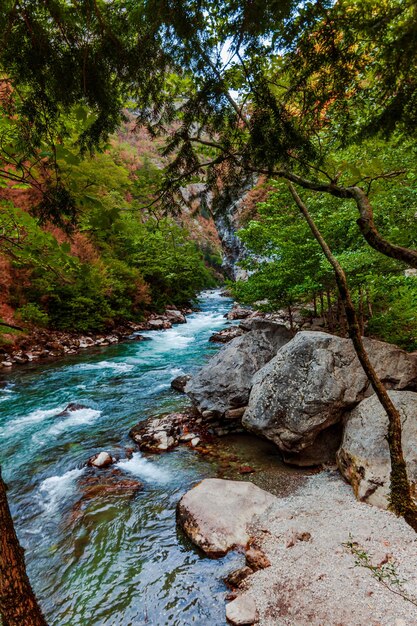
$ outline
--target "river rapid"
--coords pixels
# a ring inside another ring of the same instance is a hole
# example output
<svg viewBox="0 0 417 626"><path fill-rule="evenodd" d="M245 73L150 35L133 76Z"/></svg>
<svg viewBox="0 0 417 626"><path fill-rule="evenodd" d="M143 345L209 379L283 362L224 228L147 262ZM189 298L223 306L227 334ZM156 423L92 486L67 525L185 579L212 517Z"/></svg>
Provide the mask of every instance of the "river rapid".
<svg viewBox="0 0 417 626"><path fill-rule="evenodd" d="M225 326L224 316L232 302L215 291L201 294L200 311L188 316L187 323L165 331L148 332L149 341L126 343L47 364L19 368L1 378L0 399L1 462L4 478L9 486L8 497L21 543L25 548L29 575L51 626L97 626L224 624L224 586L221 578L233 567L234 554L218 562L205 558L192 548L176 528L175 507L182 494L203 477L217 475L217 466L185 447L168 454L145 458L137 451L129 461L123 449L133 444L128 437L129 428L144 417L182 407L185 399L170 389L170 382L174 377L197 369L217 347L207 342L211 333ZM121 455L118 467L127 479L139 479L145 487L135 495L100 495L83 498L83 480L88 472L83 463L92 455L103 448ZM87 407L59 417L69 402L77 402Z"/></svg>
<svg viewBox="0 0 417 626"><path fill-rule="evenodd" d="M1 460L4 478L9 487L8 497L20 541L25 548L28 573L50 626L135 626L147 624L154 626L222 626L225 622L224 598L227 591L221 579L242 561L243 556L233 553L219 560L208 559L195 549L176 527L175 507L182 494L204 477L223 475L231 477L218 461L209 460L186 446L169 453L145 457L136 451L130 459L126 457L126 448L133 447L127 433L136 422L152 415L181 408L188 401L170 388L170 381L179 374L195 372L219 346L207 342L211 334L226 325L225 315L233 301L213 291L201 294L200 311L188 316L187 323L168 330L143 333L150 341L124 343L42 365L29 365L0 376L0 420ZM126 490L103 490L99 485L112 470L94 470L84 467L88 457L101 450L107 450L119 457L115 474L127 484ZM253 462L254 443L243 438L244 462ZM77 402L85 407L60 416L70 402ZM278 462L270 450L263 450L261 456L275 466ZM285 474L278 466L271 483L276 486ZM137 481L143 483L143 489L136 492L128 487Z"/></svg>

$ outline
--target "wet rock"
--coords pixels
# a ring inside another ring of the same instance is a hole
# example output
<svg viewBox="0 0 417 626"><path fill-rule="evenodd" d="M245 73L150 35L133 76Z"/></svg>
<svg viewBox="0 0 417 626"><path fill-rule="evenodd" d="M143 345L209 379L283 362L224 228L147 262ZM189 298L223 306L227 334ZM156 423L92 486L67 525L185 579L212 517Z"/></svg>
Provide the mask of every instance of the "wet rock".
<svg viewBox="0 0 417 626"><path fill-rule="evenodd" d="M139 334L135 333L132 334L127 336L127 339L134 341L151 341L151 338L143 336Z"/></svg>
<svg viewBox="0 0 417 626"><path fill-rule="evenodd" d="M178 310L174 309L170 310L166 310L164 317L169 320L170 323L175 324L183 324L187 322L186 318L184 314Z"/></svg>
<svg viewBox="0 0 417 626"><path fill-rule="evenodd" d="M195 438L191 439L191 442L190 442L193 447L197 446L200 442L200 438L198 437L193 437Z"/></svg>
<svg viewBox="0 0 417 626"><path fill-rule="evenodd" d="M355 494L358 499L383 508L387 508L390 485L390 472L391 468L389 450L387 441L388 425L388 418L377 397L374 395L362 401L352 412L347 415L342 443L337 455L338 466L342 474L351 484ZM413 485L417 485L417 393L408 391L390 391L389 394L394 404L399 411L402 419L402 442L409 480Z"/></svg>
<svg viewBox="0 0 417 626"><path fill-rule="evenodd" d="M65 416L72 412L88 408L86 406L76 402L72 402L68 404L64 410L57 414L57 417Z"/></svg>
<svg viewBox="0 0 417 626"><path fill-rule="evenodd" d="M249 317L249 316L253 314L253 310L249 308L243 307L239 305L235 304L232 308L225 316L228 320L234 320L245 319Z"/></svg>
<svg viewBox="0 0 417 626"><path fill-rule="evenodd" d="M351 340L320 332L303 331L298 333L292 340L281 348L275 357L254 376L248 407L242 419L245 428L271 440L286 454L296 454L308 448L313 453L313 447L319 433L342 420L343 415L371 393L369 382L356 356ZM365 338L365 347L382 381L387 387L396 389L415 388L417 380L417 358L392 345Z"/></svg>
<svg viewBox="0 0 417 626"><path fill-rule="evenodd" d="M225 584L232 589L239 588L244 580L254 572L252 568L246 565L246 566L240 568L230 573L224 580Z"/></svg>
<svg viewBox="0 0 417 626"><path fill-rule="evenodd" d="M257 571L272 566L270 561L263 551L254 547L252 547L247 550L245 555L246 565L252 569L253 571Z"/></svg>
<svg viewBox="0 0 417 626"><path fill-rule="evenodd" d="M213 334L209 339L210 342L224 343L228 343L233 339L242 335L247 331L240 326L232 326L232 327L224 329L218 332Z"/></svg>
<svg viewBox="0 0 417 626"><path fill-rule="evenodd" d="M180 375L171 381L171 388L182 393L185 393L185 387L190 379L191 379L191 375Z"/></svg>
<svg viewBox="0 0 417 626"><path fill-rule="evenodd" d="M158 318L156 319L152 319L148 321L148 324L149 330L159 330L168 329L172 327L172 323L162 318Z"/></svg>
<svg viewBox="0 0 417 626"><path fill-rule="evenodd" d="M5 368L9 368L12 367L13 363L10 361L2 361L1 364L1 366Z"/></svg>
<svg viewBox="0 0 417 626"><path fill-rule="evenodd" d="M235 626L249 626L258 622L259 619L255 601L249 594L245 594L239 596L233 601L226 605L226 618L229 623Z"/></svg>
<svg viewBox="0 0 417 626"><path fill-rule="evenodd" d="M248 482L214 479L205 479L182 497L177 507L177 517L180 524L190 539L209 556L216 557L226 554L229 550L238 546L246 546L249 540L249 527L255 517L263 512L277 499L273 495Z"/></svg>
<svg viewBox="0 0 417 626"><path fill-rule="evenodd" d="M105 451L102 451L89 459L88 464L89 465L99 468L105 468L112 464L113 463L113 459L109 453Z"/></svg>
<svg viewBox="0 0 417 626"><path fill-rule="evenodd" d="M196 420L197 414L193 408L182 411L157 416L153 416L140 422L132 428L129 434L138 445L141 450L149 452L162 452L173 449L181 443L189 441L197 437L196 428Z"/></svg>
<svg viewBox="0 0 417 626"><path fill-rule="evenodd" d="M278 349L291 339L292 335L285 326L273 323L258 320L258 324L250 331L228 343L203 367L199 371L188 383L185 390L204 417L208 411L217 416L222 416L229 410L243 407L247 405L252 384L253 375L277 354Z"/></svg>
<svg viewBox="0 0 417 626"><path fill-rule="evenodd" d="M108 475L98 474L87 476L80 481L79 485L83 495L80 504L85 500L109 497L133 497L143 488L143 484L137 480L123 478L116 470L113 475Z"/></svg>

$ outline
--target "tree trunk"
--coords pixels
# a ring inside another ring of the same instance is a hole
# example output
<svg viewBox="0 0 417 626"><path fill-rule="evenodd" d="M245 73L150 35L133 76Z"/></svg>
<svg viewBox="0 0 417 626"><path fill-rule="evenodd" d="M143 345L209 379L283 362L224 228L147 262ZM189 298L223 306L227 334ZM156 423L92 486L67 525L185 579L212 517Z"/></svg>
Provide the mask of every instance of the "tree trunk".
<svg viewBox="0 0 417 626"><path fill-rule="evenodd" d="M0 613L3 626L47 626L47 622L43 616L31 586L26 572L23 548L20 545L15 531L6 496L6 486L2 479L0 470L0 599Z"/></svg>
<svg viewBox="0 0 417 626"><path fill-rule="evenodd" d="M344 271L334 256L304 204L291 183L289 183L290 192L329 262L333 267L340 295L345 309L349 335L352 341L359 360L376 394L388 417L388 440L391 464L390 485L390 507L396 515L404 517L405 521L417 532L417 507L412 498L402 447L402 429L401 418L399 413L378 376L367 354L360 331L357 315L352 301Z"/></svg>
<svg viewBox="0 0 417 626"><path fill-rule="evenodd" d="M313 296L313 312L315 319L318 315L317 308L317 304L316 293L314 293Z"/></svg>
<svg viewBox="0 0 417 626"><path fill-rule="evenodd" d="M358 291L358 297L359 301L358 305L359 317L359 323L360 331L361 335L364 335L364 328L365 322L364 317L363 296L363 291L361 286L359 286Z"/></svg>
<svg viewBox="0 0 417 626"><path fill-rule="evenodd" d="M330 332L334 332L333 314L331 298L331 295L329 287L326 288L327 306L327 315L328 325Z"/></svg>
<svg viewBox="0 0 417 626"><path fill-rule="evenodd" d="M295 332L293 318L292 310L291 305L288 305L288 310L290 326L290 329L293 334L295 334Z"/></svg>

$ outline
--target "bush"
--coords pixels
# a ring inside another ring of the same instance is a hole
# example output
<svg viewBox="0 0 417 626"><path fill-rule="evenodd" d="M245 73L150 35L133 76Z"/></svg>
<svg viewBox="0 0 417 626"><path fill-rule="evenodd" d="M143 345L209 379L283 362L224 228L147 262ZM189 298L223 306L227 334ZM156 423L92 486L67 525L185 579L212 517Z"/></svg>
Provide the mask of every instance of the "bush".
<svg viewBox="0 0 417 626"><path fill-rule="evenodd" d="M16 318L30 325L38 326L43 327L47 327L49 323L49 319L48 315L45 311L40 308L40 306L34 303L29 303L20 307L16 312Z"/></svg>

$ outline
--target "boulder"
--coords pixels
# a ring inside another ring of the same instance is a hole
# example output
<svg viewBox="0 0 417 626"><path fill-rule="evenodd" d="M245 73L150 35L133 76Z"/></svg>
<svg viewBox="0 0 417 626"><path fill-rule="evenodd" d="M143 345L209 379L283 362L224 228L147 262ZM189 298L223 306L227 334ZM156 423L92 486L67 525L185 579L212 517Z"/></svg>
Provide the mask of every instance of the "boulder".
<svg viewBox="0 0 417 626"><path fill-rule="evenodd" d="M371 393L370 384L357 358L351 340L320 332L303 331L299 333L276 354L254 377L248 407L241 421L245 428L271 440L285 453L294 457L301 452L320 462L313 447L319 433L326 430L319 439L323 450L318 456L328 461L323 439L329 427L341 421L343 415ZM398 389L412 389L416 387L417 377L417 358L392 345L364 338L365 346L371 360L386 387ZM332 446L336 442L332 431Z"/></svg>
<svg viewBox="0 0 417 626"><path fill-rule="evenodd" d="M337 463L342 474L351 484L355 494L358 499L383 508L388 508L388 497L390 485L390 460L388 444L386 439L388 430L388 417L375 394L363 401L352 411L346 417L344 434L341 446L337 454ZM411 482L417 485L417 393L409 391L390 391L389 395L402 416L402 440L404 456L406 461L408 475Z"/></svg>
<svg viewBox="0 0 417 626"><path fill-rule="evenodd" d="M228 622L235 626L246 626L254 624L258 621L258 614L255 601L252 596L246 593L246 594L238 596L236 599L226 605L226 617Z"/></svg>
<svg viewBox="0 0 417 626"><path fill-rule="evenodd" d="M260 319L252 321L251 330L243 335L231 341L218 352L210 360L188 383L185 390L201 413L210 411L212 415L221 416L231 409L237 409L246 406L248 401L254 374L268 362L277 353L278 349L292 338L292 334L285 326Z"/></svg>
<svg viewBox="0 0 417 626"><path fill-rule="evenodd" d="M191 378L191 376L189 375L180 375L171 381L171 388L179 392L183 393L185 392L185 388L188 382Z"/></svg>
<svg viewBox="0 0 417 626"><path fill-rule="evenodd" d="M157 319L152 319L148 321L148 324L149 330L159 330L168 329L172 327L172 323L169 321L163 318L155 318Z"/></svg>
<svg viewBox="0 0 417 626"><path fill-rule="evenodd" d="M177 412L151 417L141 421L132 428L129 433L132 438L139 446L140 450L150 452L164 452L172 449L182 443L190 441L198 437L195 431L197 414L192 407L181 412Z"/></svg>
<svg viewBox="0 0 417 626"><path fill-rule="evenodd" d="M249 316L253 314L253 310L249 308L243 307L239 305L235 304L232 308L225 316L228 320L236 320L248 318Z"/></svg>
<svg viewBox="0 0 417 626"><path fill-rule="evenodd" d="M247 331L240 326L232 326L213 334L209 339L210 342L224 343L228 343L233 339L242 335Z"/></svg>
<svg viewBox="0 0 417 626"><path fill-rule="evenodd" d="M109 453L105 451L102 451L89 459L88 464L89 465L99 468L103 468L107 467L113 463L113 459Z"/></svg>
<svg viewBox="0 0 417 626"><path fill-rule="evenodd" d="M265 511L277 499L272 495L249 482L233 481L218 479L205 479L182 497L177 506L177 517L180 524L192 542L202 549L208 556L217 557L226 554L230 549L240 546L246 546L250 538L249 528L255 517Z"/></svg>
<svg viewBox="0 0 417 626"><path fill-rule="evenodd" d="M77 411L89 408L84 405L76 402L71 402L65 407L66 408L55 416L58 417L66 416L70 413L76 411Z"/></svg>
<svg viewBox="0 0 417 626"><path fill-rule="evenodd" d="M165 312L164 317L168 319L171 323L175 324L179 324L186 323L187 322L186 318L184 314L178 310L172 309L170 309Z"/></svg>

